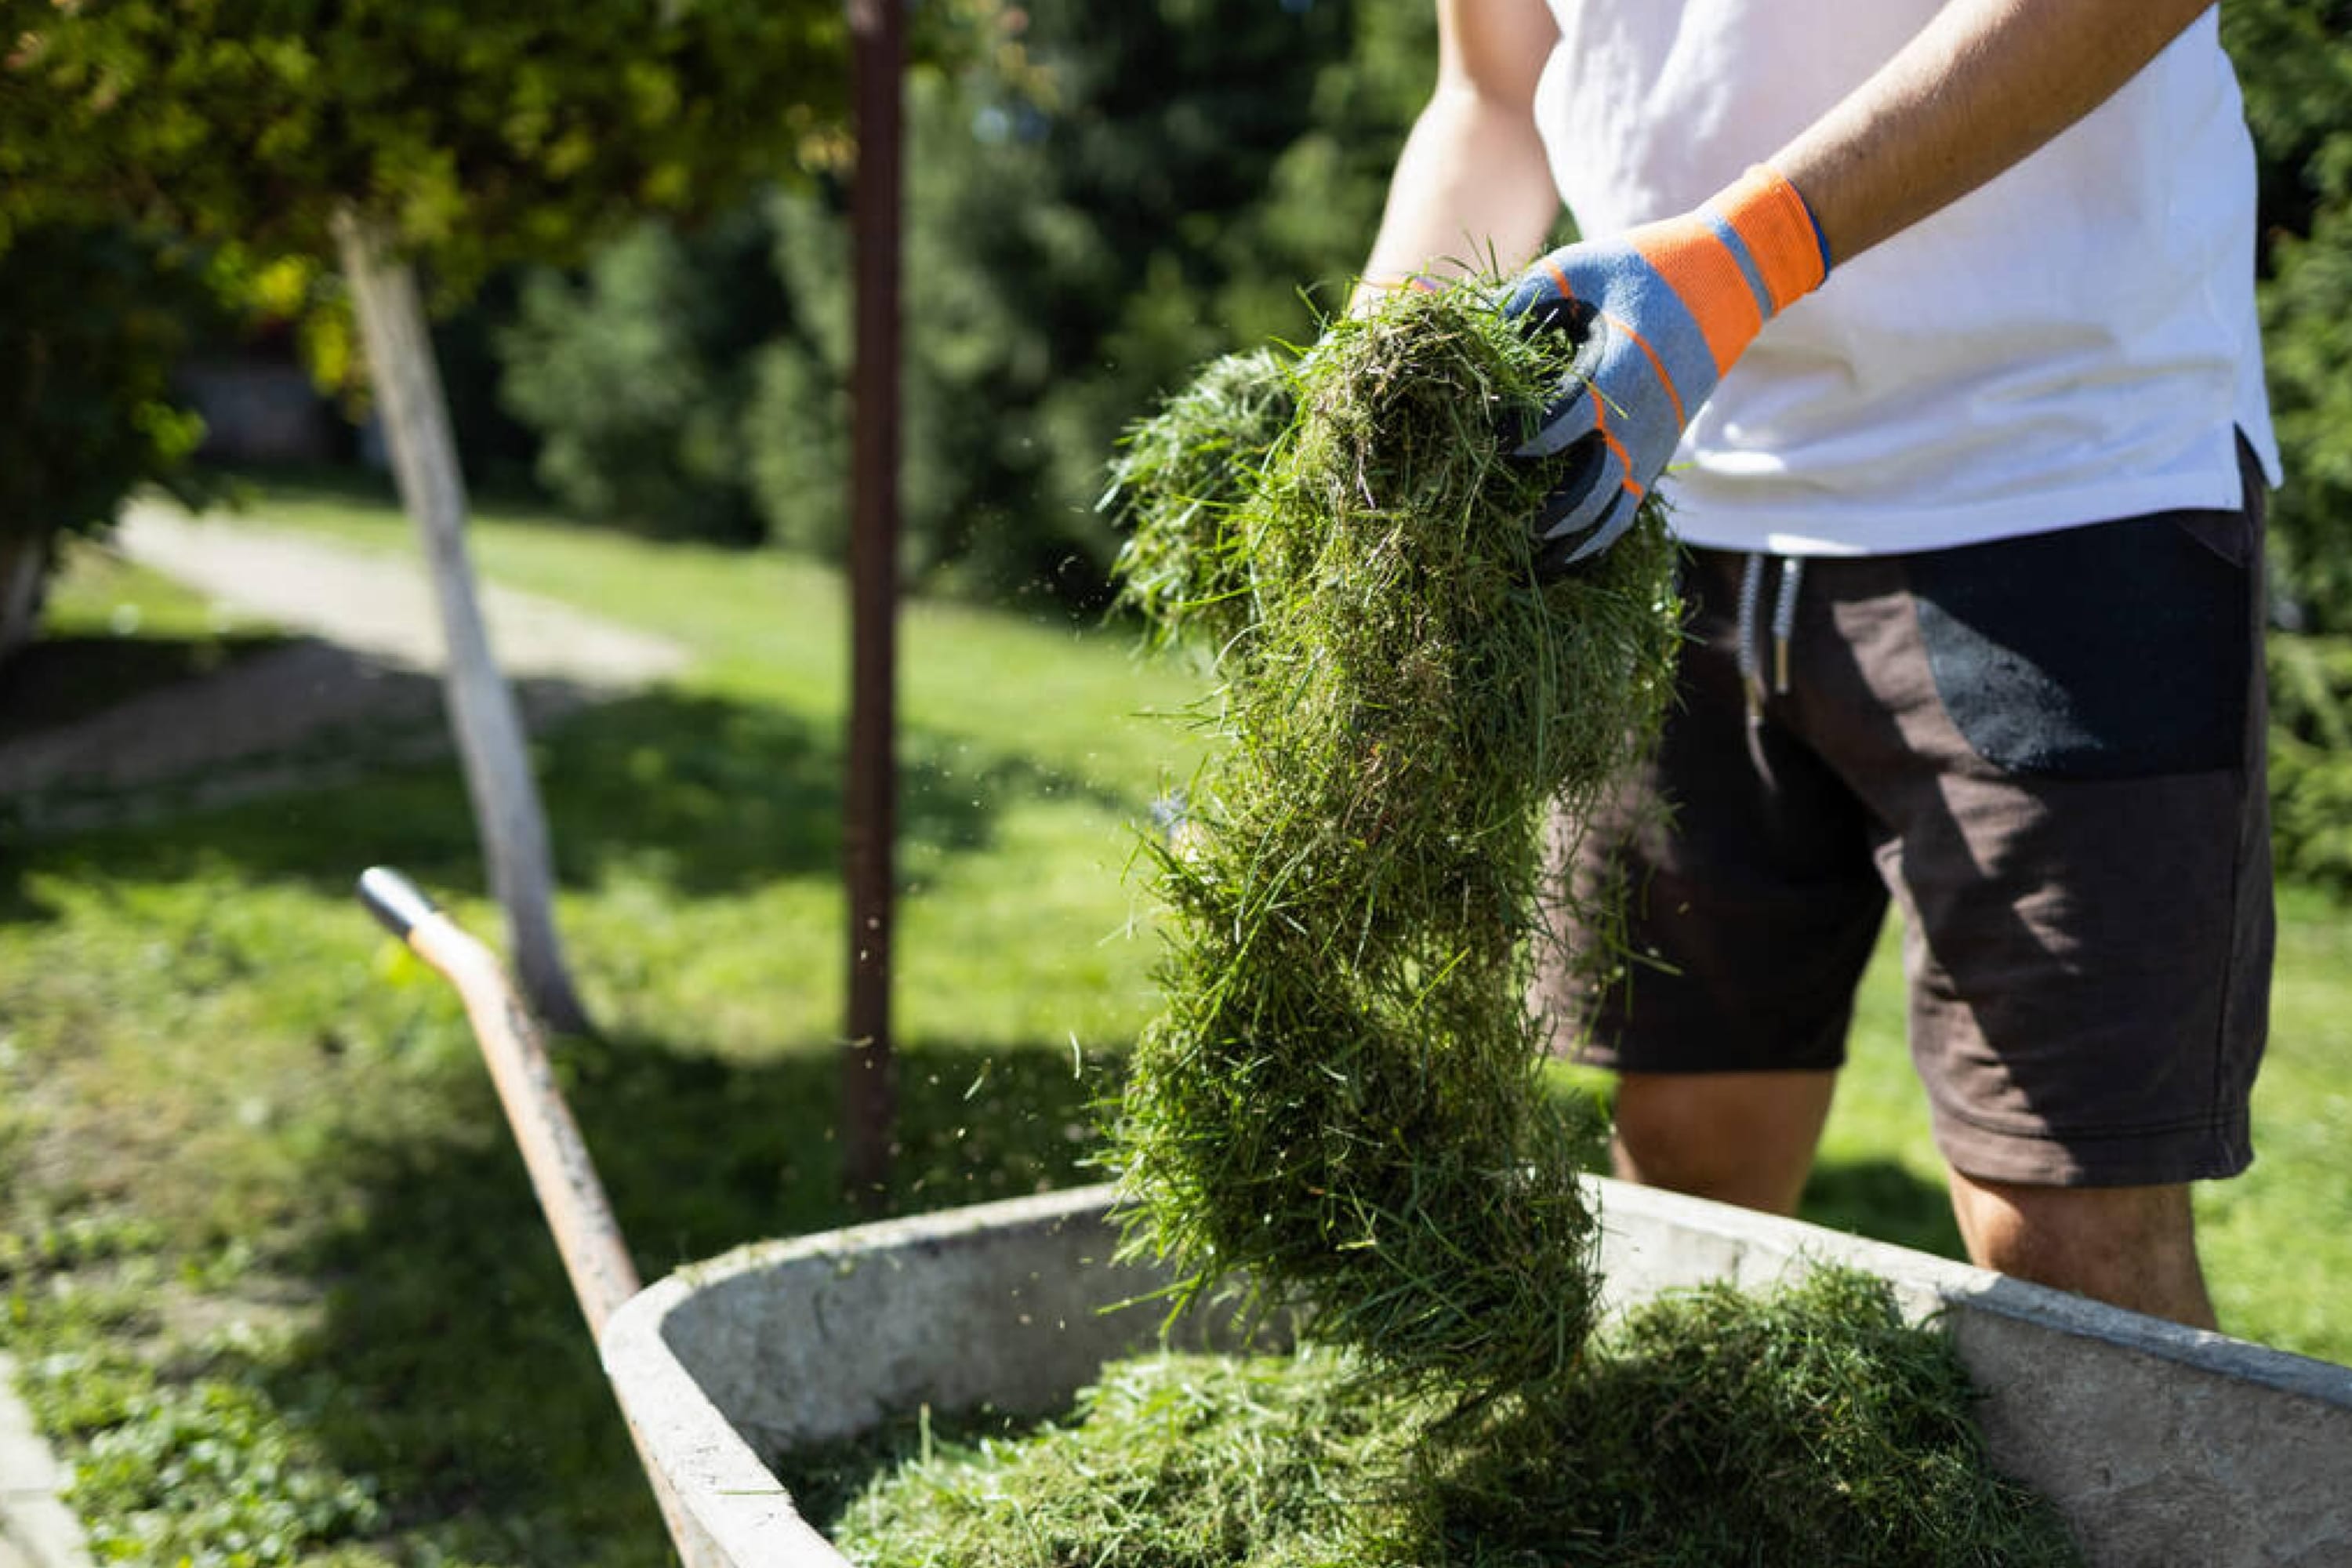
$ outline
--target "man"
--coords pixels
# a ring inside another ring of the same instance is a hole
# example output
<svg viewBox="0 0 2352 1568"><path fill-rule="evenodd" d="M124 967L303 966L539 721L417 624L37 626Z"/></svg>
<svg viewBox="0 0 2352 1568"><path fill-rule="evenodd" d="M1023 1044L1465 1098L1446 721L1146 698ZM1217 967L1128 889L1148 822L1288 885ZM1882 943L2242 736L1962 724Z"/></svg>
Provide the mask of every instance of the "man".
<svg viewBox="0 0 2352 1568"><path fill-rule="evenodd" d="M1625 879L1633 905L1629 962L1590 994L1550 988L1618 1080L1616 1162L1622 1175L1782 1213L1794 1206L1829 1106L1854 987L1891 892L1906 916L1912 1036L1966 1245L1980 1265L2197 1325L2214 1321L2195 1248L2189 1185L2248 1163L2246 1103L2264 1034L2272 929L2261 700L2260 503L2275 469L2252 303L2252 153L2212 10L2188 0L1441 0L1439 81L1400 159L1366 286L1534 255L1566 202L1586 237L1530 267L1507 296L1511 310L1585 328L1587 383L1567 388L1526 449L1577 456L1536 527L1555 571L1607 547L1663 469L1675 529L1692 548L1684 695L1646 789L1669 803L1587 832L1577 874Z"/></svg>

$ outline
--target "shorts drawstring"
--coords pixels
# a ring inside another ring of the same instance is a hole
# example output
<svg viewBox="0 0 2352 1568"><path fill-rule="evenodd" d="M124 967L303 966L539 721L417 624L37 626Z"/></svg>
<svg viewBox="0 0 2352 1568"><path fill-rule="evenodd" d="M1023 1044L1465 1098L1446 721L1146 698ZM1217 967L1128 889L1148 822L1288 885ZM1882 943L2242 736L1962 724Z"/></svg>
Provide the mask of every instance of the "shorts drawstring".
<svg viewBox="0 0 2352 1568"><path fill-rule="evenodd" d="M1762 672L1758 623L1766 559L1765 552L1754 552L1746 556L1738 605L1738 665L1751 717L1759 713L1768 694ZM1772 677L1769 694L1786 694L1790 681L1790 648L1803 568L1801 557L1779 557L1780 578L1769 626L1772 642Z"/></svg>

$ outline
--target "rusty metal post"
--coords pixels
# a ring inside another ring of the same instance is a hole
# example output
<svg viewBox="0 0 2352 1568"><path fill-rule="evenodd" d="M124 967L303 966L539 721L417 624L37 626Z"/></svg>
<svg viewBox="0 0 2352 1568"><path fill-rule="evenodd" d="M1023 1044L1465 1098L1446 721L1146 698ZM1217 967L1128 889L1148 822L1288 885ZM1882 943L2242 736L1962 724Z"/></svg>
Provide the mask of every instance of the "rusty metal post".
<svg viewBox="0 0 2352 1568"><path fill-rule="evenodd" d="M899 452L903 0L848 0L854 44L854 121L857 148L852 213L855 303L849 564L852 607L852 684L844 840L849 921L846 1044L843 1067L844 1179L854 1201L869 1210L879 1205L889 1173L896 1120L896 1085L889 1028L897 777L895 746Z"/></svg>

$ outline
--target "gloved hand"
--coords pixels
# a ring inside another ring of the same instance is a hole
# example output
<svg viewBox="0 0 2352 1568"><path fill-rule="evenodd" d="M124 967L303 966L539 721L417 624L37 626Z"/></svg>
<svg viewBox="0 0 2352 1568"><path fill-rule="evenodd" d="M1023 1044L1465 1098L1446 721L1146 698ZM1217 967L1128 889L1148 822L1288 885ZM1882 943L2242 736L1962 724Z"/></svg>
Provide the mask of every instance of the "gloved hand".
<svg viewBox="0 0 2352 1568"><path fill-rule="evenodd" d="M1822 283L1829 267L1826 245L1801 195L1778 173L1759 165L1693 213L1634 228L1617 237L1573 243L1545 257L1513 283L1502 303L1507 315L1579 332L1583 340L1573 369L1517 456L1554 455L1582 442L1584 448L1535 519L1538 575L1550 578L1610 547L1633 523L1640 502L1668 463L1689 420L1768 319Z"/></svg>

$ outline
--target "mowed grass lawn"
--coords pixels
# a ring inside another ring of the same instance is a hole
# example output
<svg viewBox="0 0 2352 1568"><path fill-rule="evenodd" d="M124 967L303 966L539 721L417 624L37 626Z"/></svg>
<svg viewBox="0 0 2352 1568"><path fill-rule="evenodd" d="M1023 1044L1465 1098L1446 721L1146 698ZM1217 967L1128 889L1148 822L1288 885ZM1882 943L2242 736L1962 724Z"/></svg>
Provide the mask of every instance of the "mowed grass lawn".
<svg viewBox="0 0 2352 1568"><path fill-rule="evenodd" d="M361 913L349 889L368 863L400 865L494 939L460 781L441 763L133 827L9 847L0 864L0 1278L20 1387L78 1468L75 1500L105 1557L135 1563L653 1563L666 1560L658 1525L454 998ZM565 1084L647 1276L743 1241L844 1224L834 1140L845 938L837 855L847 633L837 577L789 560L646 543L489 509L473 535L485 574L677 639L697 656L685 677L571 717L535 746L561 866L560 917L603 1038L564 1047ZM1153 935L1128 850L1155 796L1187 773L1198 742L1180 716L1199 683L1045 605L1003 613L916 602L902 621L903 835L896 1007L904 1103L894 1207L928 1208L1093 1179L1097 1100L1116 1088L1122 1048L1152 1011ZM2315 897L2289 893L2253 1173L2200 1197L2208 1255L2227 1327L2243 1336L2352 1363L2352 1331L2334 1310L2352 1281L2352 916ZM1957 1247L1904 1048L1890 944L1870 983L1809 1213L1822 1221L1946 1252ZM272 647L269 629L225 624L170 585L92 558L63 587L51 625L93 671L196 669ZM405 525L379 501L279 489L258 510L365 548L413 554Z"/></svg>

